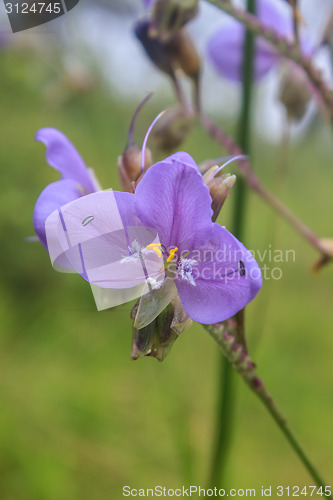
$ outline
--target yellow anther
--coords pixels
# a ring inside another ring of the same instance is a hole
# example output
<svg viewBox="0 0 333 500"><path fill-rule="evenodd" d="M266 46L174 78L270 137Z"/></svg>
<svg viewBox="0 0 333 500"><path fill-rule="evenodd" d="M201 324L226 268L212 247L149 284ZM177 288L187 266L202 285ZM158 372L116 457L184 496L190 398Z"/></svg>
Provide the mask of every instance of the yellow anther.
<svg viewBox="0 0 333 500"><path fill-rule="evenodd" d="M159 248L161 245L161 243L153 243L146 246L147 251L148 250L152 250L155 251L158 257L160 258L162 254L161 249Z"/></svg>
<svg viewBox="0 0 333 500"><path fill-rule="evenodd" d="M176 252L178 251L178 247L176 247L170 250L170 254L166 261L167 262L171 261L174 257Z"/></svg>

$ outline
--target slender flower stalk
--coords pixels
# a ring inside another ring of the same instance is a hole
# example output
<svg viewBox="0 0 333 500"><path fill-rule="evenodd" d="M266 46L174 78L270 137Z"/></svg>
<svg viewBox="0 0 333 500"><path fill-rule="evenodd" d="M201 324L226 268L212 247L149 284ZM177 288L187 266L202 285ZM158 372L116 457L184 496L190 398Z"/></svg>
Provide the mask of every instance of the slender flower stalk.
<svg viewBox="0 0 333 500"><path fill-rule="evenodd" d="M219 345L224 355L230 364L238 373L249 387L261 401L269 412L279 427L309 473L318 486L325 488L325 483L297 440L289 426L285 418L277 407L274 401L266 389L262 381L256 374L256 366L240 344L236 342L235 337L237 329L237 323L229 319L226 323L203 326ZM331 498L332 494L324 495Z"/></svg>
<svg viewBox="0 0 333 500"><path fill-rule="evenodd" d="M262 198L272 206L274 210L291 224L297 231L304 238L322 254L322 256L330 260L332 256L330 251L321 238L320 238L308 227L300 220L277 198L264 187L254 172L249 159L244 159L237 162L239 174L245 179L247 185ZM219 142L222 148L227 150L229 154L238 155L243 155L244 153L240 147L219 127L209 118L205 116L201 116L201 121L202 125L208 132L212 138Z"/></svg>
<svg viewBox="0 0 333 500"><path fill-rule="evenodd" d="M216 441L210 480L211 485L219 487L222 483L225 466L228 457L232 439L233 416L234 412L235 400L234 380L233 369L228 360L223 356L221 360L221 379L220 398L217 415L215 435L216 435ZM238 129L238 142L245 153L250 153L250 124L252 93L252 86L254 69L253 64L255 52L254 37L252 31L246 30L243 47L242 86L242 103ZM239 179L235 191L234 201L233 232L241 239L244 235L244 218L246 202L246 183L244 179ZM244 333L244 309L237 313L235 320L237 325L238 339L246 351L246 343ZM247 0L247 10L255 15L256 5L256 0Z"/></svg>
<svg viewBox="0 0 333 500"><path fill-rule="evenodd" d="M333 121L333 91L326 84L322 77L321 71L316 68L309 57L303 54L299 47L297 42L288 39L280 36L273 30L264 25L252 14L243 9L235 7L227 0L205 0L207 1L230 15L245 25L247 29L256 35L262 37L272 44L277 51L285 57L293 61L298 65L303 68L314 88L320 97L332 121Z"/></svg>

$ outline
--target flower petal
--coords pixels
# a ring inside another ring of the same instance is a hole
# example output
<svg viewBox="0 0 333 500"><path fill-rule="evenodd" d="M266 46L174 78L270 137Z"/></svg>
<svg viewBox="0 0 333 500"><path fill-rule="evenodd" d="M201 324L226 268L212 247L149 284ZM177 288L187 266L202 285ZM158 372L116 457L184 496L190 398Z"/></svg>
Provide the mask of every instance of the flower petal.
<svg viewBox="0 0 333 500"><path fill-rule="evenodd" d="M226 320L243 308L255 297L262 285L262 280L260 268L249 251L230 233L216 223L214 229L214 236L210 242L203 247L190 253L187 259L191 259L193 276L192 280L179 276L174 280L184 309L192 320L205 324L210 324Z"/></svg>
<svg viewBox="0 0 333 500"><path fill-rule="evenodd" d="M164 272L163 259L162 255L158 256L154 251L150 252L145 248L152 243L159 244L155 229L138 226L125 226L123 221L136 222L135 214L131 219L132 195L128 193L115 193L111 190L99 192L84 196L60 208L49 216L46 222L46 233L49 253L53 264L59 266L65 261L70 263L72 268L85 279L92 284L104 288L124 289L138 286L148 278ZM119 208L122 210L122 219Z"/></svg>
<svg viewBox="0 0 333 500"><path fill-rule="evenodd" d="M151 8L151 7L155 1L156 0L143 0L143 4L145 9L147 9Z"/></svg>
<svg viewBox="0 0 333 500"><path fill-rule="evenodd" d="M45 230L45 221L52 212L62 206L82 196L82 191L78 185L77 181L67 179L69 180L62 180L49 184L41 193L36 202L33 214L33 223L35 231L40 241L47 250L47 246Z"/></svg>
<svg viewBox="0 0 333 500"><path fill-rule="evenodd" d="M146 172L135 193L135 208L138 215L143 224L149 227L154 227L158 233L160 242L168 249L177 247L181 251L190 250L199 246L209 239L213 228L211 202L209 191L203 180L198 168L192 158L187 153L177 153L154 165Z"/></svg>
<svg viewBox="0 0 333 500"><path fill-rule="evenodd" d="M93 181L92 177L83 160L77 150L64 134L56 129L52 128L43 128L38 131L35 136L35 140L43 142L46 146L46 157L48 164L60 171L63 179L70 179L74 180L81 185L89 193L97 191L97 187Z"/></svg>
<svg viewBox="0 0 333 500"><path fill-rule="evenodd" d="M242 72L243 50L245 31L244 27L239 21L230 21L213 35L208 44L208 52L213 63L219 72L227 78L233 81L242 81ZM257 17L268 27L273 29L281 36L291 37L293 32L291 12L281 10L274 2L266 0L259 0L257 3ZM255 78L259 79L265 75L277 62L279 58L277 53L271 45L261 38L257 38L255 42L256 51L255 64Z"/></svg>
<svg viewBox="0 0 333 500"><path fill-rule="evenodd" d="M235 25L224 27L213 35L208 44L208 52L214 65L221 75L232 81L242 82L242 76L243 47L244 35L244 30L241 26ZM276 52L262 40L256 40L255 79L260 79L275 65L278 60L278 56Z"/></svg>

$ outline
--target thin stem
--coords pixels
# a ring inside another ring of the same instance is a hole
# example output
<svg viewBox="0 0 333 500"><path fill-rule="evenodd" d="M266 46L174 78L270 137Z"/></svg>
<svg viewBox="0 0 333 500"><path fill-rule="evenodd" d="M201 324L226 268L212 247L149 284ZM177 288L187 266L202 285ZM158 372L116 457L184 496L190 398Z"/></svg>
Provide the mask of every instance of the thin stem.
<svg viewBox="0 0 333 500"><path fill-rule="evenodd" d="M152 97L153 93L154 92L151 92L147 94L147 95L139 104L134 113L130 124L128 135L128 141L127 146L132 145L134 142L133 136L134 134L134 129L137 117L142 108L148 100Z"/></svg>
<svg viewBox="0 0 333 500"><path fill-rule="evenodd" d="M324 258L331 259L332 257L331 252L318 236L292 213L283 203L267 190L262 185L252 168L251 164L248 159L237 162L239 174L245 179L247 185L274 208L274 210L284 218L313 246L321 253ZM230 154L239 155L243 154L242 149L219 127L206 116L202 116L201 119L202 126L206 129L213 139L218 141L222 148L226 149Z"/></svg>
<svg viewBox="0 0 333 500"><path fill-rule="evenodd" d="M233 371L229 362L222 356L221 363L220 377L221 387L220 389L215 434L216 439L211 472L210 485L218 487L221 485L232 440L233 418L235 403L235 396ZM252 92L254 49L254 37L252 32L246 30L243 48L244 53L242 71L242 102L241 111L239 119L238 132L239 144L245 153L249 153L250 145L250 124ZM237 185L234 196L233 232L239 239L243 240L245 205L246 207L246 185L244 180L241 178ZM236 317L240 339L245 347L244 326L244 311L240 311ZM255 13L256 0L247 0L247 8L249 12Z"/></svg>
<svg viewBox="0 0 333 500"><path fill-rule="evenodd" d="M235 333L237 326L234 321L230 320L224 324L206 325L203 326L219 345L224 355L230 364L238 373L253 392L259 398L271 415L285 436L291 446L317 485L325 489L325 483L317 470L308 457L290 428L285 418L277 407L274 401L266 389L262 381L256 374L256 367L250 357L244 350L241 345L236 342L235 337ZM333 497L330 493L327 497Z"/></svg>
<svg viewBox="0 0 333 500"><path fill-rule="evenodd" d="M297 6L298 1L296 0L289 0L289 2L291 5L293 13L293 24L294 36L295 44L296 42L299 47L299 41L300 43L299 36L299 17L300 17L298 9L298 4Z"/></svg>
<svg viewBox="0 0 333 500"><path fill-rule="evenodd" d="M233 403L235 394L234 379L234 374L230 364L222 354L219 361L220 365L220 372L219 379L220 383L218 404L216 412L217 416L215 424L215 430L214 434L215 438L212 461L208 486L219 488L222 482L224 472L227 461L231 435L230 431L232 427L234 418L234 405Z"/></svg>
<svg viewBox="0 0 333 500"><path fill-rule="evenodd" d="M235 7L227 0L205 0L217 7L241 22L253 33L264 38L274 46L278 53L291 60L292 60L304 70L316 91L325 105L331 119L333 121L333 91L326 84L322 77L322 73L313 64L310 58L302 53L297 43L281 36L274 31L263 24L253 15L242 9Z"/></svg>

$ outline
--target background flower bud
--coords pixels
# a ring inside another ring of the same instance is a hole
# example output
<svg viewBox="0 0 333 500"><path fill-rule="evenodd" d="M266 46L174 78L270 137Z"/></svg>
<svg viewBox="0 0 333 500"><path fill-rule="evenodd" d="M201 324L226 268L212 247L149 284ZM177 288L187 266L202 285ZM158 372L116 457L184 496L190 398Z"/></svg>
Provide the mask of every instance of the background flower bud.
<svg viewBox="0 0 333 500"><path fill-rule="evenodd" d="M150 36L159 38L161 41L165 42L171 39L185 24L196 16L198 12L198 0L156 0L154 3L152 13L152 18L149 31L150 32Z"/></svg>
<svg viewBox="0 0 333 500"><path fill-rule="evenodd" d="M158 148L167 151L174 149L184 141L191 130L195 122L195 115L181 106L176 106L165 111L165 113L156 124L151 134L152 139Z"/></svg>
<svg viewBox="0 0 333 500"><path fill-rule="evenodd" d="M308 80L303 70L295 65L290 63L288 63L281 81L279 96L281 103L285 106L289 119L297 121L301 120L305 114L312 96L308 84Z"/></svg>
<svg viewBox="0 0 333 500"><path fill-rule="evenodd" d="M170 51L173 55L173 57L178 68L182 70L184 74L193 79L197 79L199 76L201 67L201 63L199 55L190 35L186 29L181 29L169 42Z"/></svg>

